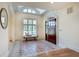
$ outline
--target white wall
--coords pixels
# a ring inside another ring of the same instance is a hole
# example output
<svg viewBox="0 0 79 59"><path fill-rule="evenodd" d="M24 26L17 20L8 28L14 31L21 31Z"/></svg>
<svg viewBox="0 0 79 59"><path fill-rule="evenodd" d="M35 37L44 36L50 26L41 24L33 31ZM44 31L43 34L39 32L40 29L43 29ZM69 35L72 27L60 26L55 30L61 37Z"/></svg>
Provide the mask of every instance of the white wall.
<svg viewBox="0 0 79 59"><path fill-rule="evenodd" d="M45 21L49 19L47 18L53 17L57 18L56 12L54 11L47 11L44 15L44 19Z"/></svg>
<svg viewBox="0 0 79 59"><path fill-rule="evenodd" d="M5 30L4 31L0 25L0 56L7 56L8 50L8 29Z"/></svg>
<svg viewBox="0 0 79 59"><path fill-rule="evenodd" d="M0 57L3 56L1 57L6 56L8 56L8 51L9 53L8 48L8 27L5 29L2 28L0 23ZM8 14L8 5L4 3L1 4L0 2L0 11L2 7L3 8L6 8ZM8 15L9 17L9 14ZM8 17L8 19L9 19L9 18Z"/></svg>
<svg viewBox="0 0 79 59"><path fill-rule="evenodd" d="M56 32L57 36L57 46L63 48L70 48L74 50L79 51L79 5L77 2L76 4L74 3L70 4L69 4L62 8L63 9L54 10L56 11L51 11L45 14L44 16L44 20L48 20L49 17L56 17L57 19L57 25L56 30L57 28L57 34ZM67 14L67 8L70 8L68 7L73 7L73 13L68 15Z"/></svg>
<svg viewBox="0 0 79 59"><path fill-rule="evenodd" d="M59 28L59 46L63 48L69 48L73 49L77 51L79 51L79 4L72 4L70 5L69 5L57 11L59 18L58 16ZM73 13L71 14L67 14L67 8L71 7L72 5L73 9Z"/></svg>

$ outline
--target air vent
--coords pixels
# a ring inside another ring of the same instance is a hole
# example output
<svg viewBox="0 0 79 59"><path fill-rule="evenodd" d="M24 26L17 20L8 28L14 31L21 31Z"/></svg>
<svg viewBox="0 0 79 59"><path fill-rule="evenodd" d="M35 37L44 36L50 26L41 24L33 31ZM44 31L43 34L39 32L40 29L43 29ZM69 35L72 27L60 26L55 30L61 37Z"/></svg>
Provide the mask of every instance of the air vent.
<svg viewBox="0 0 79 59"><path fill-rule="evenodd" d="M67 14L69 14L73 13L73 7L69 7L71 8L67 8Z"/></svg>

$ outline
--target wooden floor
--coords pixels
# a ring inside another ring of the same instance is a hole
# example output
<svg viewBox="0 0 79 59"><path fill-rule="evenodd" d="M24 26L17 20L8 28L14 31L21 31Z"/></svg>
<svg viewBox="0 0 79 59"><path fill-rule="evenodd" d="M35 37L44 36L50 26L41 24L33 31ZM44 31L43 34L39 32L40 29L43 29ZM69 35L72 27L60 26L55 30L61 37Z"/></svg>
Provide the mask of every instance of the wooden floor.
<svg viewBox="0 0 79 59"><path fill-rule="evenodd" d="M15 42L9 55L9 57L52 57L55 56L53 57L64 56L79 56L79 53L76 52L70 49L61 49L57 47L53 44L47 41L41 40L43 41L29 41L25 42L21 41L23 42L17 41Z"/></svg>
<svg viewBox="0 0 79 59"><path fill-rule="evenodd" d="M47 53L45 53L45 52L38 55L36 56L41 57L79 57L79 52L77 52L71 49L67 48L61 48L63 49L59 49L54 51L50 51Z"/></svg>
<svg viewBox="0 0 79 59"><path fill-rule="evenodd" d="M11 57L20 57L18 56L23 57L36 56L42 53L50 51L56 49L58 49L55 45L47 41L42 40L40 41L34 41L20 42L18 41L14 43L14 44L9 55Z"/></svg>

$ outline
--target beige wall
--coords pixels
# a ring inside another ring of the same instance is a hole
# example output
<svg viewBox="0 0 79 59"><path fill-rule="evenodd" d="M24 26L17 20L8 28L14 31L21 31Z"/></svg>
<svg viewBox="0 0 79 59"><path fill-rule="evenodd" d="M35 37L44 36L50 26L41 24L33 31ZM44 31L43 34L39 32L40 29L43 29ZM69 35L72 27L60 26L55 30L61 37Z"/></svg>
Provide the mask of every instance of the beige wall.
<svg viewBox="0 0 79 59"><path fill-rule="evenodd" d="M77 51L79 51L79 33L78 35L79 31L79 4L71 4L67 6L66 6L63 8L57 11L58 16L58 20L59 24L58 23L59 27L58 29L60 30L58 30L59 34L59 47L65 48L69 48L73 49ZM67 8L71 7L72 5L73 9L73 13L69 14L67 14Z"/></svg>
<svg viewBox="0 0 79 59"><path fill-rule="evenodd" d="M37 15L33 15L29 14L30 15L21 13L16 13L16 27L15 25L16 29L15 27L16 31L16 40L22 40L23 38L23 19L26 18L35 18L37 21L37 28L38 38L39 40L44 39L45 39L44 36L45 35L44 30L44 22L41 16Z"/></svg>
<svg viewBox="0 0 79 59"><path fill-rule="evenodd" d="M15 19L16 21L15 16L16 13L15 13L13 8L11 4L9 4L9 10L11 11L8 11L12 14L10 16L11 20L10 18L9 29L9 42L10 40L15 41Z"/></svg>

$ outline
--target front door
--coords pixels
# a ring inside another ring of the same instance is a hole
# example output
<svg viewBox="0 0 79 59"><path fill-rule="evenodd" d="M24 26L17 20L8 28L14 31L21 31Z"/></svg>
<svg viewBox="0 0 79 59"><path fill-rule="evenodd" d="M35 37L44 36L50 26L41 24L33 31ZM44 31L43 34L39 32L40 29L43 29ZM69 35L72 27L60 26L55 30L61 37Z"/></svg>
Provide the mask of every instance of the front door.
<svg viewBox="0 0 79 59"><path fill-rule="evenodd" d="M49 19L49 20L45 22L46 26L45 28L46 30L45 34L46 36L46 40L47 40L55 44L56 44L56 18L52 17L50 18Z"/></svg>

